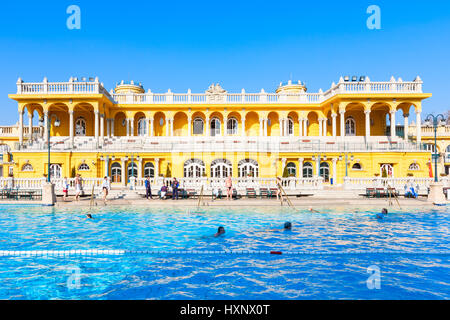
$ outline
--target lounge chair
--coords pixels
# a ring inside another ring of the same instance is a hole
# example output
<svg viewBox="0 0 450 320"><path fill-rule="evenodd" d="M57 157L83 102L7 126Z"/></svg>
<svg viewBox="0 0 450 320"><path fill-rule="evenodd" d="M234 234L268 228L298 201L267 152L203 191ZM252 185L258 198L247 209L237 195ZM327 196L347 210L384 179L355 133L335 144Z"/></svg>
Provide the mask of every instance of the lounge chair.
<svg viewBox="0 0 450 320"><path fill-rule="evenodd" d="M257 196L256 192L254 188L246 188L246 197L249 198L256 198Z"/></svg>
<svg viewBox="0 0 450 320"><path fill-rule="evenodd" d="M266 198L270 197L270 192L268 188L261 188L259 189L260 193L260 196L261 198L266 197Z"/></svg>

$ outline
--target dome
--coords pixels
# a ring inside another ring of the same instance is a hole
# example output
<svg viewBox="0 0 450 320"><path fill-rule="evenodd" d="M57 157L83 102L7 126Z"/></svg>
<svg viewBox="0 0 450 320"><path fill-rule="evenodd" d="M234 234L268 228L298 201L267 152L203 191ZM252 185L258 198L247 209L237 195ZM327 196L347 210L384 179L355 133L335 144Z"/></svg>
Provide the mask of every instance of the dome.
<svg viewBox="0 0 450 320"><path fill-rule="evenodd" d="M299 93L306 92L307 90L305 83L300 81L294 82L291 81L293 80L290 80L286 83L280 83L279 87L277 88L276 93Z"/></svg>
<svg viewBox="0 0 450 320"><path fill-rule="evenodd" d="M126 82L122 80L121 82L117 84L115 88L115 92L116 94L133 93L145 93L145 89L143 87L141 83L135 82L133 80L129 82Z"/></svg>

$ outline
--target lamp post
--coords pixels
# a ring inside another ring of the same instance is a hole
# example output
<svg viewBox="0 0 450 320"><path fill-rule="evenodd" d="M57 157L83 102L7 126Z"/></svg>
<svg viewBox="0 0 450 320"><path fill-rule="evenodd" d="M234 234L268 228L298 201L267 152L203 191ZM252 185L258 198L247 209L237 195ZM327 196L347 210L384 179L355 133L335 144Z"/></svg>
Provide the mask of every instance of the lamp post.
<svg viewBox="0 0 450 320"><path fill-rule="evenodd" d="M51 163L50 156L51 149L50 138L51 126L52 116L50 116L47 124L48 140L47 144L48 146L48 169L47 182L49 182L51 181L50 176ZM56 120L55 118L54 126L59 128L60 124L60 120L55 116ZM40 120L40 125L43 126L43 122L44 121Z"/></svg>
<svg viewBox="0 0 450 320"><path fill-rule="evenodd" d="M425 119L426 124L430 124L433 126L434 132L434 142L435 140L434 147L434 152L432 155L433 160L434 158L435 170L435 177L434 182L438 182L437 166L437 162L439 157L439 153L437 151L437 129L439 125L443 123L445 124L446 119L445 118L442 114L435 115L431 114L429 114Z"/></svg>
<svg viewBox="0 0 450 320"><path fill-rule="evenodd" d="M348 177L348 159L349 153L344 153L345 161L345 177ZM354 160L354 156L352 155L350 155L350 161L353 161ZM339 157L340 162L343 158L341 154Z"/></svg>

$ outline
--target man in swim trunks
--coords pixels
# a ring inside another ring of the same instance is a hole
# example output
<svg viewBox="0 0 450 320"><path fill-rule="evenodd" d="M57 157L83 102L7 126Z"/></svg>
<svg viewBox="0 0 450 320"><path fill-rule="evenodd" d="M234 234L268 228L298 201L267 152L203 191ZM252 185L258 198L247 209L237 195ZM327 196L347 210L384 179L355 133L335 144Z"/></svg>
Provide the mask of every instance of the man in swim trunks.
<svg viewBox="0 0 450 320"><path fill-rule="evenodd" d="M75 201L79 201L79 197L82 191L82 185L81 178L80 174L77 174L75 180L76 195L75 199L77 200Z"/></svg>
<svg viewBox="0 0 450 320"><path fill-rule="evenodd" d="M227 195L227 200L231 200L232 198L232 180L230 175L228 175L225 182L226 189Z"/></svg>

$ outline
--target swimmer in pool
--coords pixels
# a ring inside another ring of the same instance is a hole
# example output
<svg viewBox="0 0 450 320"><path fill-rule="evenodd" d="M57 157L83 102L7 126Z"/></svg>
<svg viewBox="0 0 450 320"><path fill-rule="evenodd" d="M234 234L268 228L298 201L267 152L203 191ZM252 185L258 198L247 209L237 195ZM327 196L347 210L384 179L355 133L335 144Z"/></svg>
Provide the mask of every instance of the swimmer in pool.
<svg viewBox="0 0 450 320"><path fill-rule="evenodd" d="M381 212L382 213L377 213L376 218L379 219L383 219L385 215L389 214L388 213L388 210L385 208L383 208Z"/></svg>
<svg viewBox="0 0 450 320"><path fill-rule="evenodd" d="M216 237L220 236L224 234L225 234L225 230L223 226L221 226L218 228L218 232L213 236Z"/></svg>
<svg viewBox="0 0 450 320"><path fill-rule="evenodd" d="M93 219L92 215L90 214L86 214L86 217L89 219Z"/></svg>
<svg viewBox="0 0 450 320"><path fill-rule="evenodd" d="M313 209L312 207L309 207L308 211L309 209L309 211L314 213L318 213L318 211Z"/></svg>
<svg viewBox="0 0 450 320"><path fill-rule="evenodd" d="M290 222L285 222L284 227L284 231L291 231L292 229L292 223Z"/></svg>

